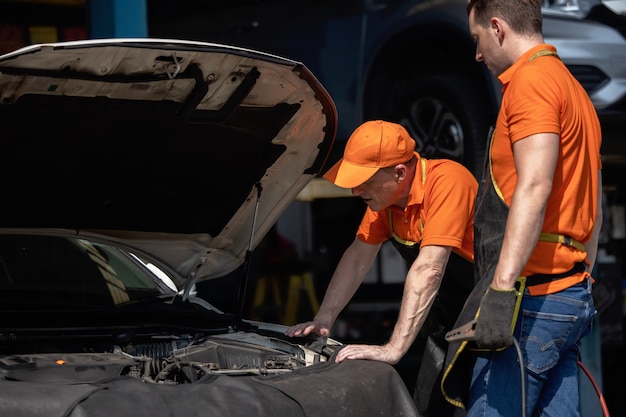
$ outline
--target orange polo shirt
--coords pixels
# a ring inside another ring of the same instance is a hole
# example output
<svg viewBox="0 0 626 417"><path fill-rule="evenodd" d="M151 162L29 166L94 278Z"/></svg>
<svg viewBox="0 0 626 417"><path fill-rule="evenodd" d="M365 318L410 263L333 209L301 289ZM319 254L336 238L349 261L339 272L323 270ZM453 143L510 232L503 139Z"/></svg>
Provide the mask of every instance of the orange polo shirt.
<svg viewBox="0 0 626 417"><path fill-rule="evenodd" d="M555 172L552 192L549 197L542 231L570 236L583 244L590 240L597 211L598 172L601 167L600 153L601 129L595 109L586 92L557 56L544 54L557 52L552 45L543 44L529 50L512 66L500 75L503 96L491 151L492 174L501 191L505 202L510 206L517 179L512 149L514 143L534 134L545 133L557 133L560 137L560 150ZM575 262L586 260L586 253L565 245L539 241L521 275L563 273L572 268ZM538 294L556 292L581 281L586 275L580 273L572 277L537 286L530 292Z"/></svg>
<svg viewBox="0 0 626 417"><path fill-rule="evenodd" d="M431 245L449 246L464 258L473 261L473 224L474 204L478 186L476 180L470 172L460 164L453 161L432 159L426 160L425 180L423 178L420 157L416 152L418 158L415 177L412 184L406 207L404 209L395 205L377 212L367 208L357 233L357 238L364 242L372 244L382 243L391 237L391 229L389 224L388 209L392 210L393 230L401 239L414 242L420 242L420 247Z"/></svg>

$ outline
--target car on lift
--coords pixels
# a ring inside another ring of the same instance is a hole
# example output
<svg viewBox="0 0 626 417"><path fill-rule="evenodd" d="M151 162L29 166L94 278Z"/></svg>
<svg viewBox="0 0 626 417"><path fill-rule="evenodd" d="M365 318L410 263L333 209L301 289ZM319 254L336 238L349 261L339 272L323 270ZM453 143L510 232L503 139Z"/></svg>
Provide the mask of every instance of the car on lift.
<svg viewBox="0 0 626 417"><path fill-rule="evenodd" d="M14 416L197 415L208 412L223 416L309 416L416 415L415 404L393 366L375 361L347 361L338 365L332 359L343 344L331 338L286 338L283 325L246 320L242 307L252 252L285 209L311 179L324 170L336 135L337 115L333 100L307 67L292 60L247 49L197 42L149 39L106 39L35 45L0 56L0 96L2 213L0 228L0 415ZM234 281L237 292L224 310L197 296L196 284L226 277Z"/></svg>
<svg viewBox="0 0 626 417"><path fill-rule="evenodd" d="M460 161L476 172L483 156L489 125L495 120L500 98L500 85L483 64L475 62L475 46L468 30L465 0L426 1L422 0L310 0L306 1L270 0L201 0L147 0L149 32L152 36L185 38L227 43L294 57L309 66L329 91L337 104L339 119L337 139L340 145L363 120L382 118L402 123L417 141L417 150L429 157L444 157ZM590 95L607 129L626 119L626 6L624 0L544 0L543 26L546 42L554 44L561 58ZM604 151L624 151L623 140L611 145L606 134Z"/></svg>

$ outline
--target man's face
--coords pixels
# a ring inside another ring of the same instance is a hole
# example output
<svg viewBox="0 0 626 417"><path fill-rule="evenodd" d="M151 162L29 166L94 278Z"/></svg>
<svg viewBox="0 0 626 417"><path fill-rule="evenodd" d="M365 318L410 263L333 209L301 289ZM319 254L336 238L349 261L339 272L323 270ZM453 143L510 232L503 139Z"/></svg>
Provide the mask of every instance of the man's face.
<svg viewBox="0 0 626 417"><path fill-rule="evenodd" d="M499 76L507 67L502 65L504 56L502 51L498 34L498 28L493 21L486 27L476 22L473 9L469 15L469 29L472 37L476 45L476 52L475 59L479 62L484 62L487 67L495 76Z"/></svg>
<svg viewBox="0 0 626 417"><path fill-rule="evenodd" d="M381 168L371 178L362 184L352 189L352 194L356 196L361 197L371 210L375 211L379 211L388 207L394 204L402 205L406 203L406 197L402 203L401 190L399 184L399 179L398 174L395 168Z"/></svg>

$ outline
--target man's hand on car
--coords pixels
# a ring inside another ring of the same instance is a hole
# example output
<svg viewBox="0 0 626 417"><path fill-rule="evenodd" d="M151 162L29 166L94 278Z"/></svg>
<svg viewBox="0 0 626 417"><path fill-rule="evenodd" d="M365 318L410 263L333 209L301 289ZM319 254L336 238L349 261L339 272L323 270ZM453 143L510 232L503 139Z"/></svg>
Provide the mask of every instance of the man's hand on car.
<svg viewBox="0 0 626 417"><path fill-rule="evenodd" d="M310 321L308 322L300 323L290 327L285 333L288 337L307 336L311 334L319 336L328 337L330 334L330 326L317 321Z"/></svg>
<svg viewBox="0 0 626 417"><path fill-rule="evenodd" d="M375 360L388 363L393 365L399 362L404 353L394 348L391 344L388 343L384 345L367 345L361 344L347 345L340 350L335 358L335 362L339 363L347 359L358 359Z"/></svg>

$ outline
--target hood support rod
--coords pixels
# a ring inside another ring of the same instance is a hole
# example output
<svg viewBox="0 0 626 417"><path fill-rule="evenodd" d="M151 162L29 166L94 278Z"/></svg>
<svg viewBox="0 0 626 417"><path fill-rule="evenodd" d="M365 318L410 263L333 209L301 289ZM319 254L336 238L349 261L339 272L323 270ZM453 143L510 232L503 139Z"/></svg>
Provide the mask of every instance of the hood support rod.
<svg viewBox="0 0 626 417"><path fill-rule="evenodd" d="M243 317L245 302L245 297L247 289L247 285L249 280L252 263L252 244L255 232L256 222L259 206L261 195L263 188L260 182L255 184L257 195L250 234L249 242L244 261L244 270L242 280L239 287L238 300L239 310L235 320L234 327L237 328Z"/></svg>

